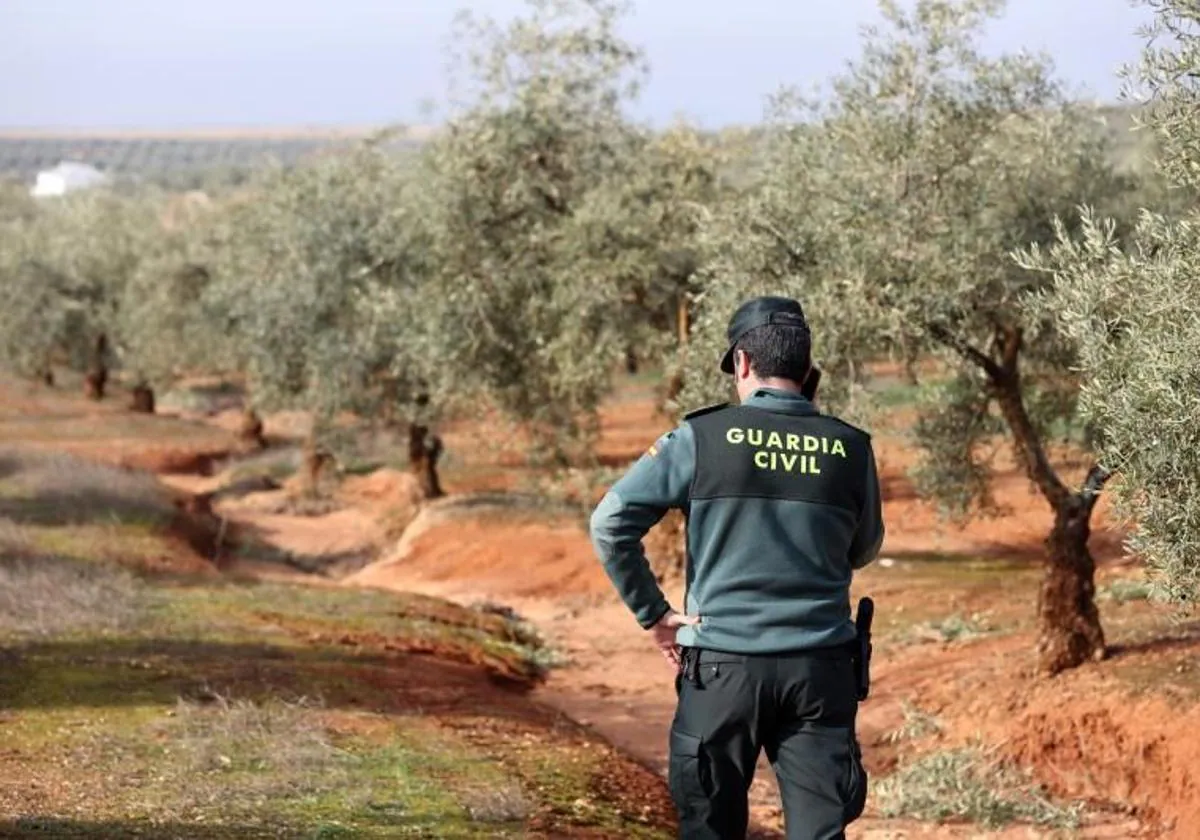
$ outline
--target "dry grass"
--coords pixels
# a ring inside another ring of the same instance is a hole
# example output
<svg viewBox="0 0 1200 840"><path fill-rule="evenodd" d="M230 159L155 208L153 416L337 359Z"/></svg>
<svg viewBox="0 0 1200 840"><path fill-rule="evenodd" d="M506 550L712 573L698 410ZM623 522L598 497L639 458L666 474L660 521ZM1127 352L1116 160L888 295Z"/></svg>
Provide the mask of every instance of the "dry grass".
<svg viewBox="0 0 1200 840"><path fill-rule="evenodd" d="M145 603L145 590L136 578L123 569L40 554L27 541L19 529L10 523L0 520L0 633L28 636L46 637L81 631L119 631L135 624Z"/></svg>
<svg viewBox="0 0 1200 840"><path fill-rule="evenodd" d="M170 746L170 772L175 776L176 808L193 809L226 808L252 810L255 802L264 798L291 799L334 791L348 784L350 756L333 745L329 733L313 715L320 705L305 698L290 701L274 698L261 702L211 695L206 703L180 700L157 732Z"/></svg>
<svg viewBox="0 0 1200 840"><path fill-rule="evenodd" d="M894 744L909 741L915 741L944 731L944 726L941 720L934 714L914 704L908 700L903 700L901 706L904 721L902 725L885 736L886 741Z"/></svg>
<svg viewBox="0 0 1200 840"><path fill-rule="evenodd" d="M0 516L22 524L63 525L102 521L124 524L160 525L174 516L175 509L171 499L154 477L146 473L107 466L64 454L10 448L0 451L0 476L5 481L0 496Z"/></svg>
<svg viewBox="0 0 1200 840"><path fill-rule="evenodd" d="M511 780L488 787L475 787L455 792L457 800L466 811L472 821L487 823L516 823L525 821L533 811L533 807L518 783Z"/></svg>
<svg viewBox="0 0 1200 840"><path fill-rule="evenodd" d="M1043 790L1022 773L979 748L965 748L931 753L916 759L880 782L875 788L884 817L905 817L940 822L951 820L974 822L989 828L998 828L1014 822L1030 823L1049 828L1074 829L1079 827L1083 809L1078 805L1062 805L1049 799Z"/></svg>

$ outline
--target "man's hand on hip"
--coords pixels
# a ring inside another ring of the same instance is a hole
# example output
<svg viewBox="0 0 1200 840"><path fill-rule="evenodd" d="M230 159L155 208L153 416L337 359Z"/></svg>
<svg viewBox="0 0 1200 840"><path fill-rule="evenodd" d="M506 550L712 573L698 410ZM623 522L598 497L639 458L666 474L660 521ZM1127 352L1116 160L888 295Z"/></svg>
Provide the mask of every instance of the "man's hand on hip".
<svg viewBox="0 0 1200 840"><path fill-rule="evenodd" d="M686 626L694 626L700 623L700 617L683 615L673 610L669 610L648 632L652 635L655 643L666 660L671 664L676 672L681 668L681 659L680 648L676 641L676 635L679 628Z"/></svg>

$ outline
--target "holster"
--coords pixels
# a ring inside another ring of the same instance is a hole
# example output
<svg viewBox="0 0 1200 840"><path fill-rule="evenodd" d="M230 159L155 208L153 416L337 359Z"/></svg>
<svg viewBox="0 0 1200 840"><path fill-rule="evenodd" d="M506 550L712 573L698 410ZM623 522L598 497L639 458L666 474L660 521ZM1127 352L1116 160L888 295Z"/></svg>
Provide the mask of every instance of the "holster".
<svg viewBox="0 0 1200 840"><path fill-rule="evenodd" d="M855 620L857 635L854 646L853 659L855 668L857 696L860 702L864 700L869 696L870 688L870 664L872 653L871 632L874 610L874 604L872 599L864 596L859 602Z"/></svg>

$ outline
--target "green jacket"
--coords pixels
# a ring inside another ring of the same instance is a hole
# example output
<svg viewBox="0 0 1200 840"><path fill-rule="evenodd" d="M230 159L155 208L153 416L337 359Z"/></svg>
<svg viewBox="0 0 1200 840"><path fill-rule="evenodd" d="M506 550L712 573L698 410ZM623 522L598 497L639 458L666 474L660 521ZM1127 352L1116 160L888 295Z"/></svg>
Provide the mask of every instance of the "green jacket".
<svg viewBox="0 0 1200 840"><path fill-rule="evenodd" d="M687 518L686 614L701 617L701 624L680 630L679 644L744 654L792 652L847 643L855 637L848 596L852 571L870 563L878 553L884 535L879 484L869 434L822 413L799 394L763 388L739 405L693 413L676 429L660 438L607 493L591 517L591 539L610 579L643 628L652 627L670 607L649 567L641 540L671 507L681 509Z"/></svg>

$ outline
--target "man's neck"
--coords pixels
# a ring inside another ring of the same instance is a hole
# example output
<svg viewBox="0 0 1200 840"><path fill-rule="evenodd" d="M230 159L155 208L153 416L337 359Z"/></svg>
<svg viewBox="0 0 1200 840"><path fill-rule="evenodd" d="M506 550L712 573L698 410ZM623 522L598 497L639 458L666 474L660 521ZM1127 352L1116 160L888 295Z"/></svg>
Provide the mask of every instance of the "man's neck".
<svg viewBox="0 0 1200 840"><path fill-rule="evenodd" d="M802 385L794 380L777 377L769 378L752 378L747 381L747 397L751 395L756 391L764 388L786 392L798 396L802 396Z"/></svg>

